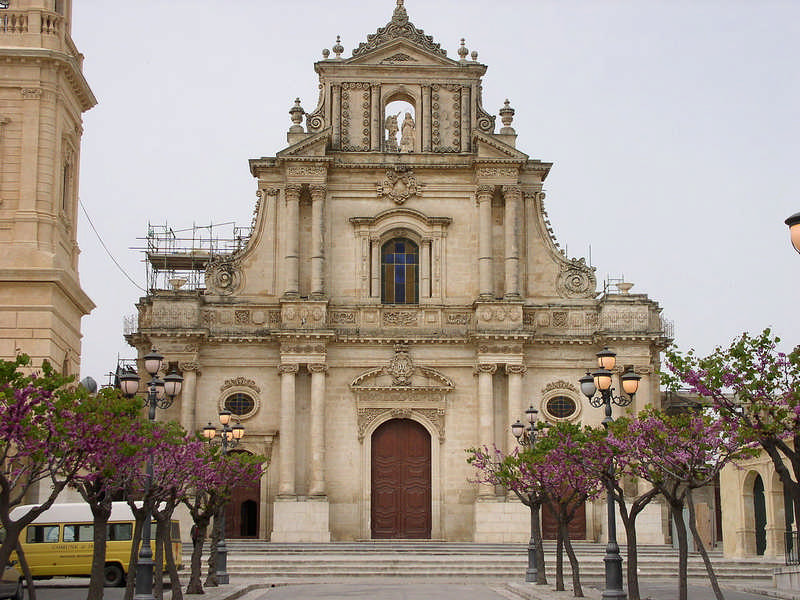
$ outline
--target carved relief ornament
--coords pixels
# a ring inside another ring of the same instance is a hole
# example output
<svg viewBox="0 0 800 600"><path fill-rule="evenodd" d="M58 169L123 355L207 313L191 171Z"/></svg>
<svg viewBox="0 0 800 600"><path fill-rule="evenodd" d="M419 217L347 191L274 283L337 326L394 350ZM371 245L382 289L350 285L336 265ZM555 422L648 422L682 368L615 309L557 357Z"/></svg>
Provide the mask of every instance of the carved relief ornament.
<svg viewBox="0 0 800 600"><path fill-rule="evenodd" d="M226 380L220 388L221 393L222 392L233 387L244 387L249 388L253 390L258 393L260 393L260 388L256 385L255 381L246 378L242 376L238 376L238 377Z"/></svg>
<svg viewBox="0 0 800 600"><path fill-rule="evenodd" d="M409 199L415 196L422 197L422 187L417 181L412 169L402 166L398 166L388 170L382 183L377 184L377 195L379 199L384 198L390 199L399 205L403 204Z"/></svg>
<svg viewBox="0 0 800 600"><path fill-rule="evenodd" d="M573 298L577 297L590 298L595 296L597 283L593 267L587 265L584 258L570 260L562 264L562 268L557 283L557 288L560 294L564 297Z"/></svg>
<svg viewBox="0 0 800 600"><path fill-rule="evenodd" d="M229 295L234 293L239 290L242 282L242 274L238 258L234 255L220 255L209 262L205 271L205 278L206 288L212 293L223 295Z"/></svg>

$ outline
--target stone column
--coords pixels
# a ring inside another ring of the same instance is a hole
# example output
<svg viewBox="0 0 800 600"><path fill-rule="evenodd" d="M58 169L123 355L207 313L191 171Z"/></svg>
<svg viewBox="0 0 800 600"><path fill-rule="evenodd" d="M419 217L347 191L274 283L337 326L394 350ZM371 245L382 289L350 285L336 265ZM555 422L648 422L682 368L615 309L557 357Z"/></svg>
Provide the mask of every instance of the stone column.
<svg viewBox="0 0 800 600"><path fill-rule="evenodd" d="M520 299L519 280L519 232L520 228L519 215L519 207L521 195L521 189L517 186L503 186L503 191L505 202L505 213L504 217L505 233L505 288L504 299Z"/></svg>
<svg viewBox="0 0 800 600"><path fill-rule="evenodd" d="M380 152L382 143L382 120L380 106L380 84L371 84L370 88L371 92L371 150L374 152Z"/></svg>
<svg viewBox="0 0 800 600"><path fill-rule="evenodd" d="M509 452L517 446L517 440L511 430L510 426L518 419L525 423L523 414L524 408L522 379L526 369L525 365L519 364L506 364L505 369L508 376L508 402L507 404L508 410L507 446L506 451Z"/></svg>
<svg viewBox="0 0 800 600"><path fill-rule="evenodd" d="M287 184L285 191L286 215L285 225L286 229L286 251L284 265L286 271L284 297L299 297L299 209L300 195L302 186L298 184Z"/></svg>
<svg viewBox="0 0 800 600"><path fill-rule="evenodd" d="M196 420L196 384L197 372L200 365L196 362L179 362L179 368L184 379L181 392L181 426L190 434L198 430Z"/></svg>
<svg viewBox="0 0 800 600"><path fill-rule="evenodd" d="M279 483L278 496L291 497L295 495L295 446L296 442L295 427L295 379L299 369L298 364L283 364L278 367L281 378L280 433L279 444L280 453L279 472Z"/></svg>
<svg viewBox="0 0 800 600"><path fill-rule="evenodd" d="M470 152L470 90L469 86L462 86L460 95L461 113L460 117L461 125L461 152Z"/></svg>
<svg viewBox="0 0 800 600"><path fill-rule="evenodd" d="M309 496L322 496L326 495L325 476L325 397L327 364L309 364L308 369L311 374L310 437L311 455L311 475L309 489Z"/></svg>
<svg viewBox="0 0 800 600"><path fill-rule="evenodd" d="M371 297L379 299L381 298L381 276L380 272L381 268L381 255L380 238L374 237L370 239L371 245Z"/></svg>
<svg viewBox="0 0 800 600"><path fill-rule="evenodd" d="M423 239L420 248L420 269L419 273L420 277L420 298L430 298L432 289L431 284L431 245L432 241L429 239Z"/></svg>
<svg viewBox="0 0 800 600"><path fill-rule="evenodd" d="M340 149L341 145L341 86L336 84L331 85L332 97L332 113L331 117L332 131L332 147L335 149Z"/></svg>
<svg viewBox="0 0 800 600"><path fill-rule="evenodd" d="M326 186L322 185L311 185L310 190L312 201L312 236L311 259L311 294L312 298L323 298L325 293L324 270L325 266L324 262L324 208L326 196Z"/></svg>
<svg viewBox="0 0 800 600"><path fill-rule="evenodd" d="M479 445L491 448L494 442L493 435L493 375L496 370L496 365L492 364L479 364L476 369L478 376L478 437ZM483 497L494 496L494 491L491 486L483 485L479 490L479 496Z"/></svg>
<svg viewBox="0 0 800 600"><path fill-rule="evenodd" d="M492 246L491 242L492 222L492 209L491 204L494 191L493 186L485 185L479 185L476 194L479 210L479 296L484 299L492 299L494 295L492 281Z"/></svg>
<svg viewBox="0 0 800 600"><path fill-rule="evenodd" d="M422 152L431 152L431 89L430 85L422 85L422 97L421 118L418 117L418 124L417 126L422 128Z"/></svg>
<svg viewBox="0 0 800 600"><path fill-rule="evenodd" d="M10 118L0 116L0 156L3 156L3 135L5 126L10 123ZM3 174L3 170L4 169L0 168L0 193L2 193ZM1 194L0 197L0 204L1 206L4 199Z"/></svg>

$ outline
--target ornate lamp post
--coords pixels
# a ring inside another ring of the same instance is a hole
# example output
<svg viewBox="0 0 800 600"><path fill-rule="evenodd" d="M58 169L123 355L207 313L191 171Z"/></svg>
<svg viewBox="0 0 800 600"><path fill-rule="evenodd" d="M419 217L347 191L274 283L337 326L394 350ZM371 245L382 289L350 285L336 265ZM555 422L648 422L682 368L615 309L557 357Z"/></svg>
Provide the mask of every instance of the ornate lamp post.
<svg viewBox="0 0 800 600"><path fill-rule="evenodd" d="M785 220L785 224L789 227L791 243L800 254L800 212L798 212L789 217Z"/></svg>
<svg viewBox="0 0 800 600"><path fill-rule="evenodd" d="M220 433L220 442L223 456L227 454L229 448L237 446L244 435L244 427L238 422L231 427L230 425L232 414L229 410L221 410L219 414L219 420L222 426ZM218 584L229 584L229 578L227 570L227 549L225 537L225 511L223 506L221 511L220 536L217 546L216 574ZM211 443L217 433L217 429L209 422L207 426L203 428L203 436Z"/></svg>
<svg viewBox="0 0 800 600"><path fill-rule="evenodd" d="M596 408L605 407L605 415L602 422L606 430L612 421L612 404L622 407L630 405L638 388L640 377L630 370L620 376L621 386L627 396L613 396L612 371L616 364L616 353L606 348L596 354L598 362L598 369L579 379L581 390L587 397L591 405ZM626 594L623 589L622 576L622 562L616 537L616 527L613 480L614 476L613 462L609 468L609 478L607 488L608 540L604 559L605 567L605 588L602 593L602 599L626 600Z"/></svg>
<svg viewBox="0 0 800 600"><path fill-rule="evenodd" d="M525 582L537 583L538 567L536 554L541 541L537 528L539 517L539 511L538 504L535 508L532 501L530 506L531 514L531 533L528 545L528 566L526 570ZM531 447L535 445L536 437L536 425L538 414L538 410L531 405L525 412L525 417L528 424L527 426L518 420L511 426L512 433L521 447Z"/></svg>
<svg viewBox="0 0 800 600"><path fill-rule="evenodd" d="M150 376L147 392L146 403L148 410L148 419L154 422L157 408L166 409L171 406L176 396L180 394L183 379L179 374L173 372L165 376L163 380L156 377L163 363L164 357L154 349L144 357L144 368ZM137 562L134 600L155 600L152 592L153 586L153 573L154 567L151 543L151 516L150 511L146 509L140 549ZM127 397L133 397L138 390L140 378L134 370L127 370L119 375L121 392ZM153 472L152 456L149 456L146 464L145 497L148 493L152 484Z"/></svg>

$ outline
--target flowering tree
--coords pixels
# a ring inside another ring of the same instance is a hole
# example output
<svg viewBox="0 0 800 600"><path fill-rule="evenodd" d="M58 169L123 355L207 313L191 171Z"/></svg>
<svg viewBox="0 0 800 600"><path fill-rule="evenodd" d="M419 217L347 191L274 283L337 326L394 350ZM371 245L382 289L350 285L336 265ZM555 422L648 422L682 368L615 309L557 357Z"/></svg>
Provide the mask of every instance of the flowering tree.
<svg viewBox="0 0 800 600"><path fill-rule="evenodd" d="M468 455L467 462L477 469L477 475L473 482L495 486L499 485L514 492L521 502L531 510L531 535L537 568L536 575L536 584L543 585L547 583L539 517L544 498L543 490L538 473L538 461L522 459L517 448L509 455L505 455L495 447L491 450L485 447L467 449Z"/></svg>
<svg viewBox="0 0 800 600"><path fill-rule="evenodd" d="M193 545L190 576L186 594L204 594L201 581L202 549L211 518L215 518L229 500L233 489L241 485L251 485L257 483L263 474L267 464L265 457L244 452L230 452L223 454L218 446L198 442L197 452L193 455L191 472L187 480L187 491L179 499L189 510L196 528L193 537Z"/></svg>
<svg viewBox="0 0 800 600"><path fill-rule="evenodd" d="M5 538L0 546L0 564L6 564L23 528L51 506L61 491L69 484L77 481L90 464L90 458L106 451L106 441L103 431L103 425L93 415L87 392L83 387L66 387L72 379L55 373L46 361L39 373L25 374L22 370L30 367L30 358L21 354L13 361L0 361L0 464L4 465L0 472L0 523L5 530ZM14 507L23 504L27 495L37 487L48 494L37 505L11 518L11 512Z"/></svg>
<svg viewBox="0 0 800 600"><path fill-rule="evenodd" d="M673 389L683 386L707 400L725 421L737 429L741 438L758 444L769 457L785 489L792 496L796 524L800 518L800 345L787 354L776 350L781 338L773 335L769 328L755 336L744 333L726 348L717 347L708 357L700 358L691 350L685 354L672 349L666 354L669 371L664 380Z"/></svg>
<svg viewBox="0 0 800 600"><path fill-rule="evenodd" d="M687 534L683 518L683 509L685 503L690 511L690 525L694 539L705 563L712 586L718 599L722 600L722 595L702 540L697 532L693 516L692 490L709 485L725 465L747 452L736 430L729 427L727 423L705 412L671 415L652 408L644 410L634 419L620 419L613 425L608 438L627 458L626 471L647 481L667 500L675 525L679 544L679 600L687 600L687 572L688 550Z"/></svg>

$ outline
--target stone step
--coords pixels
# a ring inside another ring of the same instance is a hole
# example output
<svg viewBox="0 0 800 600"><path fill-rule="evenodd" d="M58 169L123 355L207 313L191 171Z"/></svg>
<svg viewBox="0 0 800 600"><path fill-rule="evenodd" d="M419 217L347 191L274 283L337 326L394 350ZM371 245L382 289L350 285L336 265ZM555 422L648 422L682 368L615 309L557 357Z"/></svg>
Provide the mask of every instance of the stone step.
<svg viewBox="0 0 800 600"><path fill-rule="evenodd" d="M339 542L308 544L275 544L263 541L233 540L228 543L228 571L231 575L249 578L267 578L272 581L331 579L397 578L510 580L524 578L527 561L526 546L519 544L489 544L400 541ZM772 569L783 565L782 561L763 559L725 559L719 551L711 551L710 556L719 580L731 582L738 580L772 582ZM678 560L677 551L668 546L642 546L639 550L639 572L650 577L675 577ZM603 578L605 545L588 542L576 542L574 546L580 562L582 577L590 580ZM705 567L699 554L691 553L689 557L688 574L690 578L707 578ZM555 577L555 542L544 542L548 577ZM184 564L189 564L190 548L187 544L184 548ZM565 574L570 575L569 564L565 557ZM625 560L626 552L624 546L620 551Z"/></svg>

